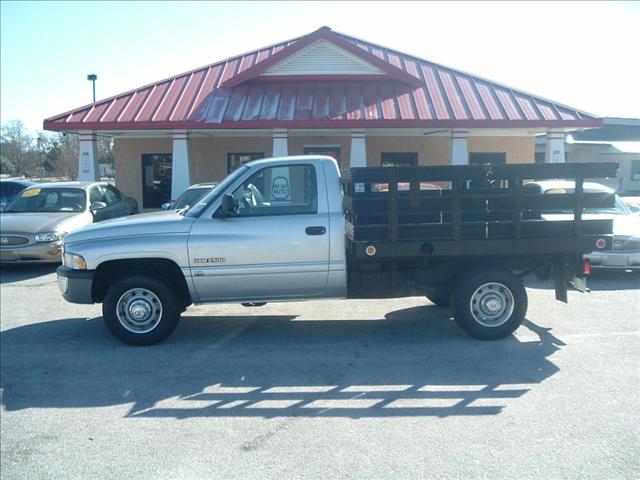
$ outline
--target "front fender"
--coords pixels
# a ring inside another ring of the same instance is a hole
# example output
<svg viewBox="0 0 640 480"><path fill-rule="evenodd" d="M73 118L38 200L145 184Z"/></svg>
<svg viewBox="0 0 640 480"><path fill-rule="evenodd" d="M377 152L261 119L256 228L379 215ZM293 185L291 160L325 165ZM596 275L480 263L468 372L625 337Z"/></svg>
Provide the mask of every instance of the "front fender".
<svg viewBox="0 0 640 480"><path fill-rule="evenodd" d="M92 239L87 241L65 242L64 246L65 252L81 255L87 264L87 269L94 270L101 264L108 261L147 258L160 258L170 260L177 264L184 271L189 271L189 266L187 246L188 242L188 233L168 233L159 235L151 235L129 236L100 239Z"/></svg>

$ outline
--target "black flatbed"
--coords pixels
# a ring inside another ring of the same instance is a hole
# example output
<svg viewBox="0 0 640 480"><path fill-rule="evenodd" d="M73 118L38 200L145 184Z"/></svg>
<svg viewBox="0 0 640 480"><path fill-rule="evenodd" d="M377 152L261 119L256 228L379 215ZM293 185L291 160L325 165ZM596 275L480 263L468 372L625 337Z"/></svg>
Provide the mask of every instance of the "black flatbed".
<svg viewBox="0 0 640 480"><path fill-rule="evenodd" d="M342 176L346 222L347 250L352 259L361 260L499 256L503 257L560 254L583 254L598 249L607 249L611 246L612 220L584 220L583 213L584 208L605 208L614 206L614 194L584 192L584 180L615 177L618 167L617 163L564 163L560 164L530 164L351 168ZM575 190L569 193L545 194L525 186L530 180L564 179L575 182ZM560 211L572 214L571 220L551 221L543 219L544 214Z"/></svg>

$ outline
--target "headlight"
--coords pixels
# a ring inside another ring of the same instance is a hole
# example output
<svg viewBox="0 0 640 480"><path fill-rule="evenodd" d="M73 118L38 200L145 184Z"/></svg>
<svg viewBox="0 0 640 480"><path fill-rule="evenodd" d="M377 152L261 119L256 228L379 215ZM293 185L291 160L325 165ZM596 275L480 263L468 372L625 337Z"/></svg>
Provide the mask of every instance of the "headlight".
<svg viewBox="0 0 640 480"><path fill-rule="evenodd" d="M63 258L63 265L69 268L76 270L86 270L87 268L86 262L82 256L70 253L64 253Z"/></svg>
<svg viewBox="0 0 640 480"><path fill-rule="evenodd" d="M53 232L40 233L35 235L35 241L39 243L45 243L59 241L63 239L67 232L57 232L55 231Z"/></svg>

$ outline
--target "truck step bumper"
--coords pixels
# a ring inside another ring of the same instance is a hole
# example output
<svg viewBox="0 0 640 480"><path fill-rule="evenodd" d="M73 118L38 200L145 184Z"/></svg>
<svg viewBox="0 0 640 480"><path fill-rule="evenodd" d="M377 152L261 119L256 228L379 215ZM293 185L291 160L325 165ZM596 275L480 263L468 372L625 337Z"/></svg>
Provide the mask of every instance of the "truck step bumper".
<svg viewBox="0 0 640 480"><path fill-rule="evenodd" d="M93 304L92 291L92 284L95 271L91 270L73 270L61 265L57 270L57 275L58 285L65 300L71 303L86 304Z"/></svg>

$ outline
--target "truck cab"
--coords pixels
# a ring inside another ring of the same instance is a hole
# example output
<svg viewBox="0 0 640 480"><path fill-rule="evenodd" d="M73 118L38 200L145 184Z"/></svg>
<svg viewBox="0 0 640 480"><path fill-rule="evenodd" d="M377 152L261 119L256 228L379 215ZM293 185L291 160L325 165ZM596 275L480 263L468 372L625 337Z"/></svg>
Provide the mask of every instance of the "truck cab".
<svg viewBox="0 0 640 480"><path fill-rule="evenodd" d="M214 191L184 215L193 219L188 241L190 275L195 299L200 302L235 301L262 301L346 296L346 270L344 240L344 221L337 163L332 158L291 157L285 161L262 160L241 168L234 176L235 180L223 191ZM231 208L224 210L224 200L230 201Z"/></svg>

